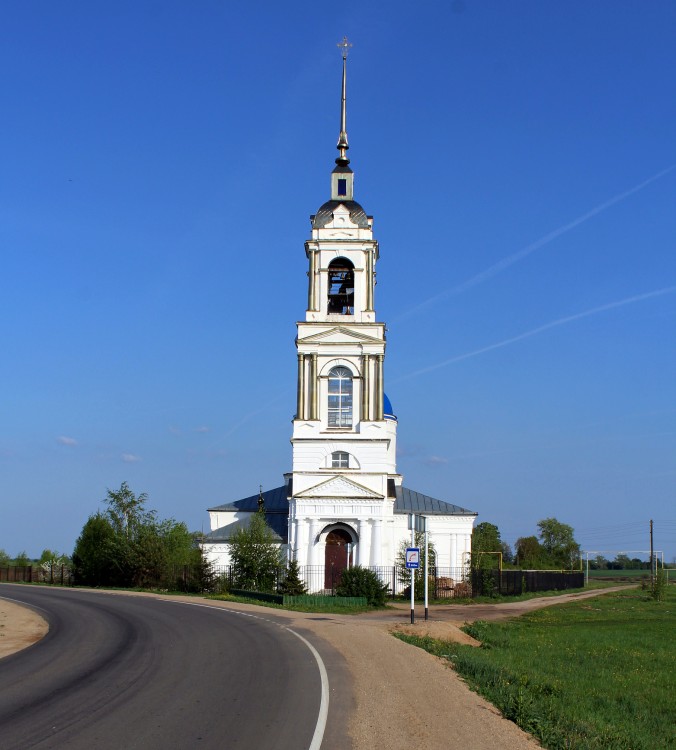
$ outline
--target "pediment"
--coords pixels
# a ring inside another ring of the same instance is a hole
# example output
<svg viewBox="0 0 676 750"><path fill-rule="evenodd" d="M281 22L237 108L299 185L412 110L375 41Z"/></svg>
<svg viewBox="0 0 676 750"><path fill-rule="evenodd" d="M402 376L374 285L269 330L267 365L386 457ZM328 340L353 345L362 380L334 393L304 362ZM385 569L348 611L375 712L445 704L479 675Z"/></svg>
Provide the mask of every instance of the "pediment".
<svg viewBox="0 0 676 750"><path fill-rule="evenodd" d="M362 343L383 344L381 339L341 326L337 326L330 329L302 338L298 338L298 343L312 343L316 342L329 343L343 343L347 340Z"/></svg>
<svg viewBox="0 0 676 750"><path fill-rule="evenodd" d="M328 237L333 238L353 238L357 237L357 229L356 225L354 230L344 229L333 231L327 232Z"/></svg>
<svg viewBox="0 0 676 750"><path fill-rule="evenodd" d="M383 496L343 476L332 478L301 492L296 495L297 498L349 498L372 499L383 499Z"/></svg>
<svg viewBox="0 0 676 750"><path fill-rule="evenodd" d="M358 229L358 224L352 220L349 209L342 203L333 210L333 220L326 224L326 228L341 228L346 227Z"/></svg>

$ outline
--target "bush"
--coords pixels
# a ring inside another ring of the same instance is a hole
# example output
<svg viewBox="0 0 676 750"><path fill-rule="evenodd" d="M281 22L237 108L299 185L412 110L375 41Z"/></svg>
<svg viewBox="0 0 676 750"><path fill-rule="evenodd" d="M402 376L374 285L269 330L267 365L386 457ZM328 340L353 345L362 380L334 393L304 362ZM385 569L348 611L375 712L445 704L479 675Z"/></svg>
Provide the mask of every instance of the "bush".
<svg viewBox="0 0 676 750"><path fill-rule="evenodd" d="M279 593L291 596L299 596L307 594L307 589L305 584L300 577L300 572L297 560L292 560L289 564L288 570L286 576L280 584L278 588Z"/></svg>
<svg viewBox="0 0 676 750"><path fill-rule="evenodd" d="M342 571L340 583L336 589L337 596L358 597L365 597L370 606L384 606L388 593L389 587L381 582L379 578L375 572L360 566L355 566Z"/></svg>
<svg viewBox="0 0 676 750"><path fill-rule="evenodd" d="M650 594L652 599L659 602L664 601L666 590L668 583L666 574L663 568L656 571L652 584Z"/></svg>

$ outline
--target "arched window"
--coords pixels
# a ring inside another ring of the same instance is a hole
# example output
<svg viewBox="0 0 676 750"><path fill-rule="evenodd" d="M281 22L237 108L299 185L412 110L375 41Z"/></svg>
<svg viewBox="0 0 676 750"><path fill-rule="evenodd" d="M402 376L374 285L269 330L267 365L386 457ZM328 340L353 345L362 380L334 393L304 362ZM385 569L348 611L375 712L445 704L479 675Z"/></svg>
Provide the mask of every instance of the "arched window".
<svg viewBox="0 0 676 750"><path fill-rule="evenodd" d="M354 266L350 261L344 258L338 258L331 262L328 269L328 299L327 312L333 314L354 314Z"/></svg>
<svg viewBox="0 0 676 750"><path fill-rule="evenodd" d="M342 451L334 451L331 456L331 462L332 468L349 468L349 453Z"/></svg>
<svg viewBox="0 0 676 750"><path fill-rule="evenodd" d="M348 368L340 366L334 368L329 372L328 387L328 427L352 427L352 421L353 384L352 374Z"/></svg>

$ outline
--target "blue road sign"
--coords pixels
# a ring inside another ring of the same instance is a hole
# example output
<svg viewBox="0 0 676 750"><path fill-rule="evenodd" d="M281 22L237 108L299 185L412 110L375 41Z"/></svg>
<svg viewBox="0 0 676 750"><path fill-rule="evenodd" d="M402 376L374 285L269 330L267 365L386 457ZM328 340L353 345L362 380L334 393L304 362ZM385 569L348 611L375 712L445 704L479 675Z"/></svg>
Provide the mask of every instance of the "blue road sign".
<svg viewBox="0 0 676 750"><path fill-rule="evenodd" d="M413 547L406 549L406 569L418 569L420 565L420 549Z"/></svg>

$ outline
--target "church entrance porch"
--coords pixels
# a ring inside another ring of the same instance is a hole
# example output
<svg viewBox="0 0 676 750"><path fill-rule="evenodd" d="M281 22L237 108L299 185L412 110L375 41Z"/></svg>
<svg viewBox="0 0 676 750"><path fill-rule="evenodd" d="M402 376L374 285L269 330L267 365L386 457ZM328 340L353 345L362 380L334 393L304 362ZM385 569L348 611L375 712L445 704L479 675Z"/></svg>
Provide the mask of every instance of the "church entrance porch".
<svg viewBox="0 0 676 750"><path fill-rule="evenodd" d="M346 529L338 528L329 532L326 538L325 547L325 578L324 585L325 589L332 589L339 584L342 571L353 564L353 550L354 546L351 534Z"/></svg>

